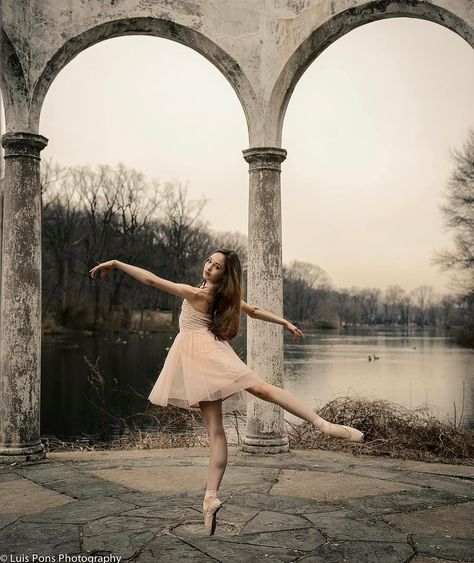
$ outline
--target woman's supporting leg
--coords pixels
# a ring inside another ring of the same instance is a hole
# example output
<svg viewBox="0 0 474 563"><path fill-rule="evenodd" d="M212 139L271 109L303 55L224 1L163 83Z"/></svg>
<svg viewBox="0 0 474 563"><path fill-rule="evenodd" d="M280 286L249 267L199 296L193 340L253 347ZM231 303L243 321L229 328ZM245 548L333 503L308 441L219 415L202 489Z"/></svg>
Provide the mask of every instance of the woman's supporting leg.
<svg viewBox="0 0 474 563"><path fill-rule="evenodd" d="M222 419L222 400L215 401L204 401L199 403L204 420L210 443L210 453L208 469L208 479L206 491L203 503L203 513L205 529L208 534L213 535L216 527L216 514L223 505L217 495L227 464L227 442Z"/></svg>
<svg viewBox="0 0 474 563"><path fill-rule="evenodd" d="M199 403L204 420L210 443L210 453L208 469L208 474L207 491L216 494L220 486L227 464L227 459L228 455L226 435L224 430L222 418L222 400L214 401L203 401Z"/></svg>
<svg viewBox="0 0 474 563"><path fill-rule="evenodd" d="M362 432L350 427L331 423L327 421L314 412L312 408L304 402L300 400L286 390L268 383L262 383L246 389L247 391L261 399L277 404L289 412L307 421L312 423L328 436L355 441L362 441L363 436Z"/></svg>

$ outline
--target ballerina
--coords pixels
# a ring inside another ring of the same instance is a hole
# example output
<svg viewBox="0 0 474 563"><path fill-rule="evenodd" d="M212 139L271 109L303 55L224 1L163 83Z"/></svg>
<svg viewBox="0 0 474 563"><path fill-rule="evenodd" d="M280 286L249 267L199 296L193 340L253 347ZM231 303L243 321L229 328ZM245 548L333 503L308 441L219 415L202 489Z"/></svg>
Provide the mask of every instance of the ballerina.
<svg viewBox="0 0 474 563"><path fill-rule="evenodd" d="M99 274L103 280L114 268L121 270L142 283L177 296L183 299L179 323L180 330L170 348L162 369L148 397L151 403L164 406L171 405L191 409L201 409L210 445L207 486L203 502L203 515L206 532L213 536L216 526L216 514L223 505L217 495L227 464L227 442L222 419L222 404L225 399L247 392L263 400L277 404L287 411L313 424L326 435L355 442L363 441L363 433L351 427L331 423L318 416L311 407L284 389L267 383L243 362L228 343L238 333L241 311L253 318L281 325L293 335L293 341L297 342L304 336L300 329L287 320L257 306L248 304L242 298L243 281L240 260L235 250L219 249L210 254L203 265L202 280L197 287L164 279L144 269L114 260L99 264L90 270L91 277L95 278Z"/></svg>

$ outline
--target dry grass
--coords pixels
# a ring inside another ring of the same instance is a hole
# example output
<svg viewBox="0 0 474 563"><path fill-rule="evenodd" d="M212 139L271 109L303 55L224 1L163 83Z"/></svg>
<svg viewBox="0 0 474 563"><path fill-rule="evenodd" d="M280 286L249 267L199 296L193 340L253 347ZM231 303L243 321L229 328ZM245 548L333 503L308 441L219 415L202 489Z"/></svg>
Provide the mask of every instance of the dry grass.
<svg viewBox="0 0 474 563"><path fill-rule="evenodd" d="M361 398L341 397L328 403L317 412L321 416L331 422L353 426L365 432L365 443L356 445L340 440L328 438L322 434L310 423L293 424L287 421L290 447L297 449L318 449L338 451L352 451L359 454L384 456L433 462L460 463L474 465L474 431L461 426L460 422L442 422L432 415L428 408L410 410L402 406L384 400L370 401Z"/></svg>

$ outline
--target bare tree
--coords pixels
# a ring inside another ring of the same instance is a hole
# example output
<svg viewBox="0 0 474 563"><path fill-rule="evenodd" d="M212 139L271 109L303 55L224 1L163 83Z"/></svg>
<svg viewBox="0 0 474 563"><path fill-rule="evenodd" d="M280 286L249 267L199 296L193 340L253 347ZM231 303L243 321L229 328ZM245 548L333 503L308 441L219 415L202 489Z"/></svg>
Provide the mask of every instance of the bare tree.
<svg viewBox="0 0 474 563"><path fill-rule="evenodd" d="M417 310L418 318L418 322L422 328L426 325L427 315L429 308L432 304L434 297L434 292L432 286L425 285L421 285L412 291L412 295L415 306L419 309Z"/></svg>
<svg viewBox="0 0 474 563"><path fill-rule="evenodd" d="M46 165L43 185L48 187L43 192L43 232L54 259L57 276L57 281L45 302L44 310L48 310L50 301L56 295L56 291L60 289L60 313L63 318L68 306L69 277L74 263L77 245L83 240L83 226L85 218L75 187L67 171L59 167L54 169ZM54 175L56 179L55 183L50 179Z"/></svg>
<svg viewBox="0 0 474 563"><path fill-rule="evenodd" d="M385 318L386 322L395 323L400 323L402 316L402 309L401 311L402 303L405 295L405 291L400 285L389 285L384 292L383 304L385 309Z"/></svg>
<svg viewBox="0 0 474 563"><path fill-rule="evenodd" d="M440 251L435 255L434 262L439 265L441 269L453 271L455 283L462 291L474 292L474 129L469 129L468 138L462 150L454 150L451 155L454 161L455 167L448 182L445 194L445 203L440 207L447 227L454 233L454 243L453 248Z"/></svg>
<svg viewBox="0 0 474 563"><path fill-rule="evenodd" d="M202 211L207 202L205 198L194 200L189 200L187 186L174 182L166 182L164 186L160 191L162 215L160 229L160 235L166 249L168 257L167 269L171 279L191 283L195 283L196 278L200 275L201 261L204 256L204 252L209 248L210 239L207 224L201 217ZM178 318L178 300L172 297L172 322L176 326Z"/></svg>
<svg viewBox="0 0 474 563"><path fill-rule="evenodd" d="M365 311L366 320L369 324L373 324L377 322L381 298L382 293L380 289L376 288L366 288L361 290L361 294Z"/></svg>
<svg viewBox="0 0 474 563"><path fill-rule="evenodd" d="M117 210L114 215L113 226L116 250L116 258L133 265L139 261L146 261L146 254L150 247L146 242L152 235L151 231L159 204L159 188L155 182L153 187L147 183L142 173L126 168L123 164L119 164L113 172L116 195L115 205ZM122 272L118 272L111 282L111 292L110 307L118 304L119 296L122 285L127 276Z"/></svg>
<svg viewBox="0 0 474 563"><path fill-rule="evenodd" d="M286 308L295 319L300 320L306 320L314 316L317 299L317 290L322 289L329 289L330 285L330 279L324 270L317 265L297 260L293 260L283 267L284 289L284 297L286 304Z"/></svg>

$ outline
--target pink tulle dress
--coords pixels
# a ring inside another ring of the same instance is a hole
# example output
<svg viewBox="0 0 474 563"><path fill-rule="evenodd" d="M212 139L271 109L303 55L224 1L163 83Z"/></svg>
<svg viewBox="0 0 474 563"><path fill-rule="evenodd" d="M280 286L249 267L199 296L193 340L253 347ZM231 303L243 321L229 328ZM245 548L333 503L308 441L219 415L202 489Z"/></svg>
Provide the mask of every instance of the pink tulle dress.
<svg viewBox="0 0 474 563"><path fill-rule="evenodd" d="M208 401L231 398L228 402L223 400L222 409L224 413L233 410L243 410L252 396L248 393L244 389L265 381L249 368L238 356L227 341L217 340L209 329L211 315L197 311L185 298L183 302L179 319L179 331L170 349L161 372L148 397L151 403L164 406L169 404L188 409L199 409L199 401Z"/></svg>

